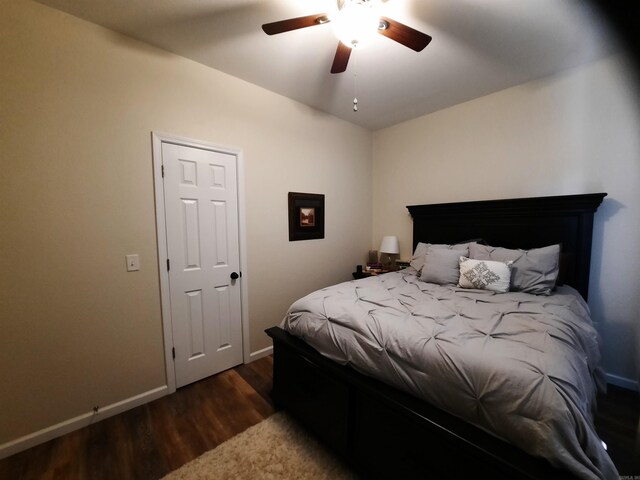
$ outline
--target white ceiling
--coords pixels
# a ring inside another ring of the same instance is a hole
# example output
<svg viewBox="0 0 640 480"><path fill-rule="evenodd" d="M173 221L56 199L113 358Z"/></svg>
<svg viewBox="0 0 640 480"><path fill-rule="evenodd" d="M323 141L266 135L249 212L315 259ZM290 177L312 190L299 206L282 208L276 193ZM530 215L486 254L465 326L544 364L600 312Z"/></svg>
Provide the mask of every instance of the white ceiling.
<svg viewBox="0 0 640 480"><path fill-rule="evenodd" d="M262 33L261 24L299 16L330 12L336 9L335 0L38 0L45 4L191 59L372 130L379 129L577 65L613 52L616 47L589 3L583 0L390 0L384 5L385 15L432 36L433 40L422 52L417 53L381 35L371 46L355 52L345 73L333 75L329 73L337 45L330 23L271 36ZM353 113L354 72L359 111Z"/></svg>

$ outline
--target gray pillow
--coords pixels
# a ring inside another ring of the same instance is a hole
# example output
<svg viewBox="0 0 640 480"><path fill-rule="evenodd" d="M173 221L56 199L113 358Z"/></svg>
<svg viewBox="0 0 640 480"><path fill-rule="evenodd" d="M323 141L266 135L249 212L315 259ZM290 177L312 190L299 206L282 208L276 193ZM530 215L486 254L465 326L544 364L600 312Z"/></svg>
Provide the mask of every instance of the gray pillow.
<svg viewBox="0 0 640 480"><path fill-rule="evenodd" d="M427 251L427 248L432 247L435 249L468 249L470 243L462 243L453 245L445 244L431 244L427 243L419 242L416 246L414 253L410 262L410 266L413 267L419 274L424 264L424 257Z"/></svg>
<svg viewBox="0 0 640 480"><path fill-rule="evenodd" d="M460 273L459 259L468 255L469 248L454 249L452 248L437 248L437 246L429 246L424 257L424 264L420 276L420 280L441 285L446 284L457 284L459 279Z"/></svg>
<svg viewBox="0 0 640 480"><path fill-rule="evenodd" d="M498 247L494 247L472 243L469 247L469 257L476 260L513 261L512 268L510 290L539 295L549 295L555 287L559 270L559 263L560 245L554 245L529 250L509 249Z"/></svg>
<svg viewBox="0 0 640 480"><path fill-rule="evenodd" d="M424 257L426 253L429 244L425 243L419 242L416 246L414 253L410 262L410 266L419 272L424 264Z"/></svg>

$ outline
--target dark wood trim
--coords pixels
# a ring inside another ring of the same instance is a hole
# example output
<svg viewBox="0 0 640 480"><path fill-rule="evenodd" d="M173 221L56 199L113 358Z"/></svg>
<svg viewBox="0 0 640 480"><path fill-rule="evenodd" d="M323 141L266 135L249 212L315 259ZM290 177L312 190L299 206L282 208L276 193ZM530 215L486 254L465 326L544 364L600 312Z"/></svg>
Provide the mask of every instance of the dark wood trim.
<svg viewBox="0 0 640 480"><path fill-rule="evenodd" d="M277 406L285 409L340 455L356 470L367 478L424 478L425 472L438 479L447 478L538 479L570 479L575 477L553 467L545 460L533 457L462 420L412 396L329 360L302 341L278 327L273 327L265 331L274 342L273 399ZM417 447L419 456L415 459L412 453Z"/></svg>
<svg viewBox="0 0 640 480"><path fill-rule="evenodd" d="M275 402L291 413L368 478L427 478L558 479L574 478L568 472L555 469L546 461L532 456L455 417L420 400L330 360L277 326L266 330L274 343L273 397ZM414 221L413 243L455 243L481 237L490 245L526 249L560 243L565 262L565 282L574 287L586 298L588 291L593 215L606 193L412 206L408 207Z"/></svg>
<svg viewBox="0 0 640 480"><path fill-rule="evenodd" d="M157 479L186 462L197 457L204 445L215 445L273 412L271 389L273 366L272 356L268 356L182 388L175 393L66 435L13 456L0 460L0 479L48 480L56 478L88 478L99 480ZM609 392L599 395L596 427L621 475L631 476L640 472L640 460L637 455L636 436L640 407L638 393L609 386ZM385 448L384 441L392 441L377 431L372 436L379 448Z"/></svg>
<svg viewBox="0 0 640 480"><path fill-rule="evenodd" d="M413 248L418 242L431 243L456 243L481 237L488 245L510 248L531 249L559 243L561 247L562 265L562 281L578 290L584 298L588 298L593 222L594 213L607 194L603 193L479 201L407 206L414 222L413 235Z"/></svg>
<svg viewBox="0 0 640 480"><path fill-rule="evenodd" d="M317 239L324 239L325 214L325 196L322 194L318 194L294 192L288 192L288 199L289 241L295 241ZM307 225L302 225L301 210L304 208L309 208L314 210L313 224Z"/></svg>

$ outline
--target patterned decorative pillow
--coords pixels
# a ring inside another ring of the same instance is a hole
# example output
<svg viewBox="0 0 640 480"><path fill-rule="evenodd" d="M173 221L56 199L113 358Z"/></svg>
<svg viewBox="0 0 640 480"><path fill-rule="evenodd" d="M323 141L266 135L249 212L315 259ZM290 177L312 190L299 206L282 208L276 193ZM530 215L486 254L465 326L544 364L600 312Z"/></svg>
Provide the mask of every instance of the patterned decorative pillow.
<svg viewBox="0 0 640 480"><path fill-rule="evenodd" d="M504 262L485 260L476 260L461 256L459 262L460 273L458 285L463 288L489 290L501 293L509 292L511 272L511 266L513 262Z"/></svg>
<svg viewBox="0 0 640 480"><path fill-rule="evenodd" d="M555 245L527 250L520 250L489 246L472 243L469 247L470 257L474 259L499 261L504 262L513 261L510 290L539 295L549 295L556 286L559 270L560 245Z"/></svg>

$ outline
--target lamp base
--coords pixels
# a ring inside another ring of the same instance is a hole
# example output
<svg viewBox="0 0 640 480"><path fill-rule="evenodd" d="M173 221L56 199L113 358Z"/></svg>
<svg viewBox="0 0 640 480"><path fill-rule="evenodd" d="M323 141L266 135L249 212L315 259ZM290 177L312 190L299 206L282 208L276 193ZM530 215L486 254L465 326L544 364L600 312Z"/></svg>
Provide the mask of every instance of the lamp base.
<svg viewBox="0 0 640 480"><path fill-rule="evenodd" d="M391 271L396 271L397 269L396 261L398 256L395 254L380 253L380 262L383 266L384 270Z"/></svg>

